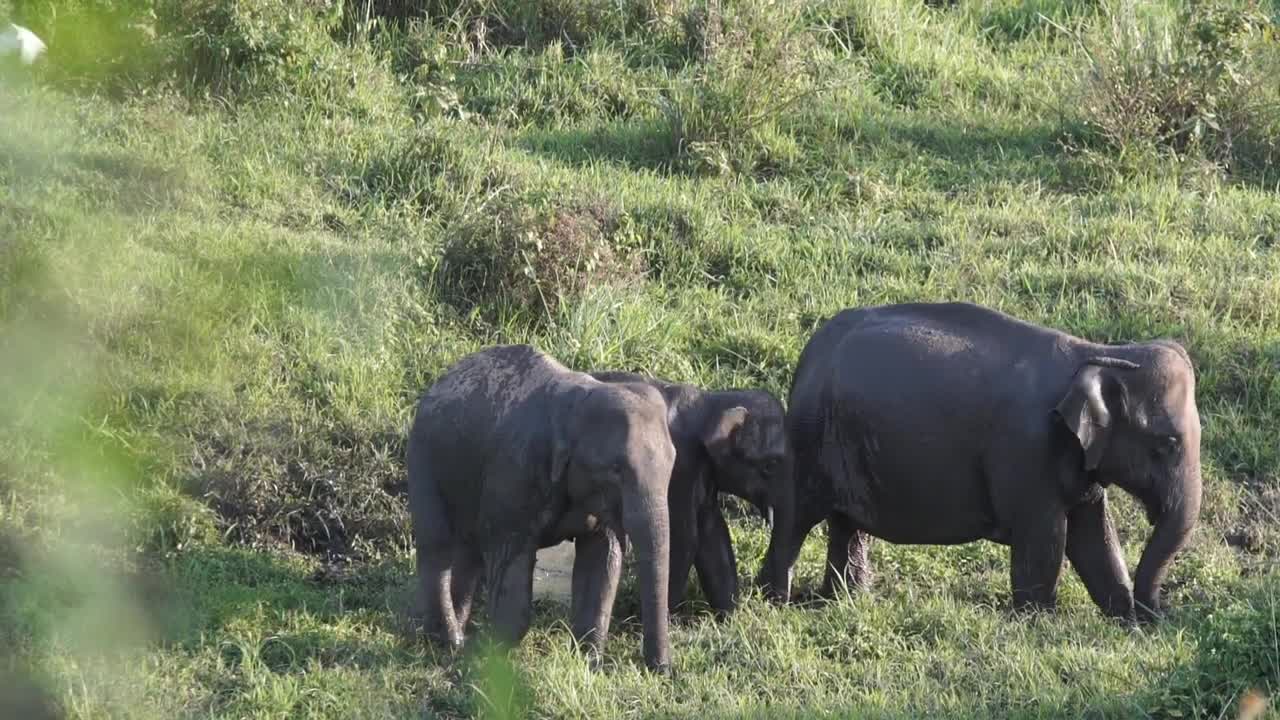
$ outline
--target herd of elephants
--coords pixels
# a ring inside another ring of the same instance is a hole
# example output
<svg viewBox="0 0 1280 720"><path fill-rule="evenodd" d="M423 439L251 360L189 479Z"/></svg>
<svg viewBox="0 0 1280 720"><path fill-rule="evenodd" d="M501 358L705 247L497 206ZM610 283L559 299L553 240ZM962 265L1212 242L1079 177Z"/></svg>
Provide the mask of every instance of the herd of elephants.
<svg viewBox="0 0 1280 720"><path fill-rule="evenodd" d="M457 361L420 399L407 442L409 490L422 615L429 635L455 649L463 645L477 584L484 578L491 631L504 643L518 644L530 625L536 551L567 540L575 542L571 597L571 630L594 658L606 641L625 550L633 547L639 590L645 664L664 673L671 665L667 613L682 602L692 566L710 605L722 618L733 610L739 591L734 549L716 497L722 491L750 501L770 523L770 543L754 581L769 599L789 601L792 570L809 530L825 519L829 535L823 592L868 586L872 572L868 552L872 536L892 543L957 544L986 539L1010 546L1013 606L1052 608L1065 557L1104 614L1136 622L1159 616L1161 586L1171 562L1195 527L1201 504L1200 427L1192 362L1182 345L1166 340L1119 345L1098 344L969 303L912 303L848 309L825 321L809 339L798 361L785 410L779 399L762 390L708 390L624 372L575 372L528 345L491 346ZM1107 510L1106 488L1112 484L1137 497L1153 527L1132 581Z"/></svg>

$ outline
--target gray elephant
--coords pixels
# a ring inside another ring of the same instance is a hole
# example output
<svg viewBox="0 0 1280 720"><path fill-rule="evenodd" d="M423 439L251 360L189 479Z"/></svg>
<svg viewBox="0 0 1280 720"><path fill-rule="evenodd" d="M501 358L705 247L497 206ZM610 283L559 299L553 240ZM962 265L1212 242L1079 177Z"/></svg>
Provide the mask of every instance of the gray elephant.
<svg viewBox="0 0 1280 720"><path fill-rule="evenodd" d="M491 347L463 358L449 369L420 399L407 444L409 499L427 630L456 648L461 646L479 573L484 570L491 621L499 641L518 644L530 625L533 573L537 549L573 538L576 556L572 580L572 630L594 654L604 648L621 567L621 536L625 531L636 550L640 586L645 664L664 672L670 663L668 632L669 526L666 494L676 453L666 423L666 406L660 393L646 384L601 382L571 370L526 344Z"/></svg>
<svg viewBox="0 0 1280 720"><path fill-rule="evenodd" d="M803 349L791 388L787 428L796 458L793 505L775 508L775 523L759 582L774 598L788 599L792 567L809 529L825 518L830 531L824 593L838 582L865 587L871 576L867 550L872 536L896 543L955 544L987 539L1011 546L1011 577L1015 607L1053 607L1064 553L1097 604L1108 615L1148 621L1161 613L1160 591L1167 570L1197 523L1201 501L1200 434L1193 367L1185 350L1172 341L1105 346L1021 321L1002 313L967 303L920 303L845 310L823 324ZM1107 511L1107 486L1118 486L1140 500L1153 527L1132 584Z"/></svg>
<svg viewBox="0 0 1280 720"><path fill-rule="evenodd" d="M716 614L723 617L734 610L738 595L737 567L729 532L718 502L718 492L726 492L751 502L770 523L775 494L789 490L790 457L785 432L785 412L779 400L768 392L756 390L707 391L700 388L624 372L592 372L595 378L609 382L648 383L662 394L668 408L668 425L677 454L668 492L671 527L671 572L669 606L674 609L683 603L691 567L695 569L705 596Z"/></svg>

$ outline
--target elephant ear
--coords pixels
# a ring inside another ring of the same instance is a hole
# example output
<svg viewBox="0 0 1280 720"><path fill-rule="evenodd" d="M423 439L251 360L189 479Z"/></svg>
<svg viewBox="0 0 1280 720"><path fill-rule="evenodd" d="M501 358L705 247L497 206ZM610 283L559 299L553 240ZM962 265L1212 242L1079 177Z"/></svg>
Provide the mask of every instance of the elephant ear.
<svg viewBox="0 0 1280 720"><path fill-rule="evenodd" d="M1091 471L1097 468L1110 440L1113 422L1112 411L1104 397L1104 384L1107 377L1105 369L1138 369L1138 365L1128 361L1106 357L1092 358L1078 369L1068 390L1055 408L1055 412L1076 437L1085 455L1085 469Z"/></svg>
<svg viewBox="0 0 1280 720"><path fill-rule="evenodd" d="M713 457L720 458L727 456L736 447L740 444L739 436L749 416L747 409L740 406L733 406L712 417L708 425L704 430L702 440L707 450Z"/></svg>

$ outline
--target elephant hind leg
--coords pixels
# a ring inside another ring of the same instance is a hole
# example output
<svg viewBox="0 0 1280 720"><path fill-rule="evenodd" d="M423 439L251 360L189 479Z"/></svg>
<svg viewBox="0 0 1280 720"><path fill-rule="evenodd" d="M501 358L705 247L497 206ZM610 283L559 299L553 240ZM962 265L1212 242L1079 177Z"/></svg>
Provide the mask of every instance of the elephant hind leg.
<svg viewBox="0 0 1280 720"><path fill-rule="evenodd" d="M489 595L488 610L497 640L512 646L518 645L527 632L532 620L532 601L533 575L536 556L536 543L530 542L518 547L511 547L485 554L485 565Z"/></svg>
<svg viewBox="0 0 1280 720"><path fill-rule="evenodd" d="M432 545L418 544L417 549L417 570L419 578L421 598L427 634L456 650L462 646L464 639L462 629L455 615L451 594L451 579L455 552L453 547L446 545Z"/></svg>
<svg viewBox="0 0 1280 720"><path fill-rule="evenodd" d="M469 549L459 548L456 552L450 580L453 609L458 627L465 634L472 610L473 602L484 561L480 555Z"/></svg>
<svg viewBox="0 0 1280 720"><path fill-rule="evenodd" d="M869 591L873 578L873 569L870 562L869 552L872 539L870 535L855 526L850 519L841 514L833 514L828 519L828 536L827 563L820 595L825 598L833 598L839 588L846 588L850 591Z"/></svg>

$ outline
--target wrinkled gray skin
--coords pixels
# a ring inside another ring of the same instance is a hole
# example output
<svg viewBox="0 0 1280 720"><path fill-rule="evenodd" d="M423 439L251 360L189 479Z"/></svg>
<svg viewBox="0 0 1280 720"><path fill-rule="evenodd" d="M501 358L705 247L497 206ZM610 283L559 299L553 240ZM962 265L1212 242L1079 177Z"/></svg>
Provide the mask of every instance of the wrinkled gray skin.
<svg viewBox="0 0 1280 720"><path fill-rule="evenodd" d="M607 371L591 373L595 378L609 382L637 382L649 384L662 394L668 409L668 425L677 453L668 493L671 528L671 572L669 605L672 610L683 603L691 567L695 569L708 603L721 618L735 610L738 594L738 573L728 528L718 502L718 492L726 492L751 502L766 520L771 522L773 495L785 489L781 481L789 477L789 456L784 427L786 414L778 399L766 391L750 390L706 391L688 384L678 384L631 373Z"/></svg>
<svg viewBox="0 0 1280 720"><path fill-rule="evenodd" d="M794 506L776 509L771 543L758 582L775 598L788 599L792 567L808 530L825 518L829 525L828 568L823 591L829 593L838 582L864 588L870 579L868 548L871 535L894 543L955 544L986 539L1010 545L1014 606L1053 606L1064 553L1099 607L1108 615L1149 620L1161 613L1160 591L1167 569L1196 524L1201 502L1200 433L1193 368L1184 349L1170 340L1114 346L1096 344L969 303L892 305L842 311L814 334L800 357L789 400L788 431L796 457ZM1138 497L1154 527L1132 583L1107 512L1106 488L1112 484Z"/></svg>
<svg viewBox="0 0 1280 720"><path fill-rule="evenodd" d="M495 346L467 356L450 368L421 398L407 444L410 506L427 631L455 648L461 647L479 573L483 570L492 625L499 640L515 645L525 636L531 619L533 573L537 549L573 539L576 557L572 580L572 630L594 656L604 648L621 567L623 533L632 538L640 580L645 663L664 672L670 663L668 635L669 523L666 497L675 451L667 428L665 403L659 392L644 384L609 384L570 370L528 345Z"/></svg>

